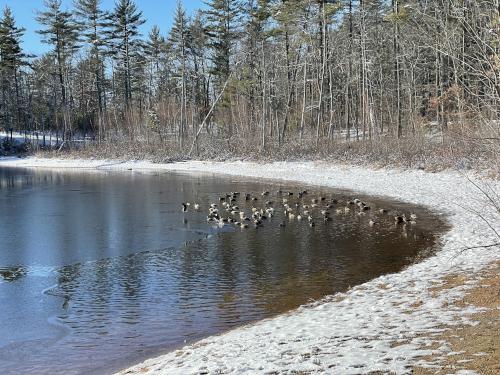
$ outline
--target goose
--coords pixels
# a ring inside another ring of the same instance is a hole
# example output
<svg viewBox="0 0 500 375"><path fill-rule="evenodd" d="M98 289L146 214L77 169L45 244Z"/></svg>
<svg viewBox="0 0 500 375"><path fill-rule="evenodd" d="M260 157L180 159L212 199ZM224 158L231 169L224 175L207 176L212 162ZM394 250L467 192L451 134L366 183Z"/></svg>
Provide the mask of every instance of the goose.
<svg viewBox="0 0 500 375"><path fill-rule="evenodd" d="M361 211L356 214L359 216L364 216L367 214L363 211Z"/></svg>
<svg viewBox="0 0 500 375"><path fill-rule="evenodd" d="M240 211L239 214L239 215L242 220L245 216L245 212L244 211Z"/></svg>
<svg viewBox="0 0 500 375"><path fill-rule="evenodd" d="M313 218L310 216L307 217L307 218L309 222L313 222Z"/></svg>
<svg viewBox="0 0 500 375"><path fill-rule="evenodd" d="M303 208L307 210L308 208L309 210L309 205L303 205Z"/></svg>
<svg viewBox="0 0 500 375"><path fill-rule="evenodd" d="M324 216L329 216L330 214L331 213L327 210L321 210L321 214Z"/></svg>
<svg viewBox="0 0 500 375"><path fill-rule="evenodd" d="M188 211L188 207L186 203L182 203L182 212L186 212Z"/></svg>
<svg viewBox="0 0 500 375"><path fill-rule="evenodd" d="M416 220L417 219L417 215L415 213L411 213L410 215L410 219L412 220Z"/></svg>
<svg viewBox="0 0 500 375"><path fill-rule="evenodd" d="M249 193L246 193L245 195L245 199L246 201L250 200L251 196Z"/></svg>
<svg viewBox="0 0 500 375"><path fill-rule="evenodd" d="M301 221L302 219L302 217L299 213L296 218L297 218L298 221Z"/></svg>
<svg viewBox="0 0 500 375"><path fill-rule="evenodd" d="M343 210L339 208L335 210L336 214L341 214L345 211Z"/></svg>
<svg viewBox="0 0 500 375"><path fill-rule="evenodd" d="M295 214L291 213L289 213L289 220L294 220L295 218Z"/></svg>
<svg viewBox="0 0 500 375"><path fill-rule="evenodd" d="M210 208L216 208L219 206L217 204L213 203L211 203L210 206Z"/></svg>
<svg viewBox="0 0 500 375"><path fill-rule="evenodd" d="M374 226L378 224L378 222L373 220L374 219L370 219L369 222L369 226L373 227Z"/></svg>
<svg viewBox="0 0 500 375"><path fill-rule="evenodd" d="M323 221L326 222L332 221L331 217L327 216L324 216Z"/></svg>
<svg viewBox="0 0 500 375"><path fill-rule="evenodd" d="M312 206L310 207L314 208L318 207L318 204L314 203L310 205Z"/></svg>
<svg viewBox="0 0 500 375"><path fill-rule="evenodd" d="M256 212L259 210L255 207L252 207L251 210L254 214Z"/></svg>
<svg viewBox="0 0 500 375"><path fill-rule="evenodd" d="M251 200L253 201L257 201L258 200L257 197L252 197Z"/></svg>
<svg viewBox="0 0 500 375"><path fill-rule="evenodd" d="M269 194L269 192L268 191L264 191L264 193L263 191L261 195L264 196L268 196Z"/></svg>
<svg viewBox="0 0 500 375"><path fill-rule="evenodd" d="M289 196L291 196L295 193L291 192L287 192L288 197Z"/></svg>
<svg viewBox="0 0 500 375"><path fill-rule="evenodd" d="M232 206L232 209L235 210L239 210L239 207L237 206Z"/></svg>
<svg viewBox="0 0 500 375"><path fill-rule="evenodd" d="M406 218L404 214L402 215L396 215L394 218L396 223L398 224L402 223L406 221Z"/></svg>
<svg viewBox="0 0 500 375"><path fill-rule="evenodd" d="M302 213L306 216L309 216L310 214L311 213L307 210L306 210Z"/></svg>
<svg viewBox="0 0 500 375"><path fill-rule="evenodd" d="M222 202L226 200L226 197L219 197L219 201Z"/></svg>
<svg viewBox="0 0 500 375"><path fill-rule="evenodd" d="M197 211L201 210L200 209L200 204L196 203L194 205L194 209Z"/></svg>
<svg viewBox="0 0 500 375"><path fill-rule="evenodd" d="M234 210L230 212L232 213L230 214L235 215L239 213L239 212L235 210Z"/></svg>
<svg viewBox="0 0 500 375"><path fill-rule="evenodd" d="M309 224L310 227L314 227L315 225L314 221L311 221Z"/></svg>
<svg viewBox="0 0 500 375"><path fill-rule="evenodd" d="M254 225L257 227L263 225L263 222L261 220L257 219L255 220L254 221Z"/></svg>
<svg viewBox="0 0 500 375"><path fill-rule="evenodd" d="M285 221L281 222L279 226L282 227L286 227L286 223L284 222Z"/></svg>
<svg viewBox="0 0 500 375"><path fill-rule="evenodd" d="M244 229L248 228L248 224L244 223L241 223L240 226L243 230Z"/></svg>
<svg viewBox="0 0 500 375"><path fill-rule="evenodd" d="M311 203L315 204L318 203L318 199L314 198L312 200L311 198Z"/></svg>
<svg viewBox="0 0 500 375"><path fill-rule="evenodd" d="M357 204L362 203L359 199L355 198L353 201L354 204Z"/></svg>
<svg viewBox="0 0 500 375"><path fill-rule="evenodd" d="M349 213L351 211L349 207L345 206L347 207L344 207L344 211L345 213Z"/></svg>
<svg viewBox="0 0 500 375"><path fill-rule="evenodd" d="M380 210L379 208L379 213L384 214L386 214L388 211L386 209L382 208Z"/></svg>

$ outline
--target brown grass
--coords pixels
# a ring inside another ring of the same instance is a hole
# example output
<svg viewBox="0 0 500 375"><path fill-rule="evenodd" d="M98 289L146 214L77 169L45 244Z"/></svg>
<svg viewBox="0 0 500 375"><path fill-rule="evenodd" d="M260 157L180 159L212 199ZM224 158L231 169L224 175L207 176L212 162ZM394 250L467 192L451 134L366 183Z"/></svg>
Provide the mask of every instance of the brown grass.
<svg viewBox="0 0 500 375"><path fill-rule="evenodd" d="M199 146L192 155L192 159L221 161L238 160L260 161L309 160L323 160L341 163L360 165L369 165L373 167L393 167L407 169L420 169L435 172L446 169L468 170L472 169L492 177L500 176L500 144L488 147L481 143L469 142L459 137L442 139L429 139L421 135L409 136L400 140L389 136L374 140L358 141L354 140L348 141L322 138L319 142L310 137L303 140L291 139L279 146L276 141L269 140L265 149L261 149L260 138L254 136L245 137L237 136L204 138L199 142ZM175 140L160 140L153 138L141 140L120 139L76 148L64 148L59 152L55 150L43 152L43 156L70 156L80 158L102 158L146 160L165 163L189 159L187 154L191 144L187 141L181 150Z"/></svg>
<svg viewBox="0 0 500 375"><path fill-rule="evenodd" d="M441 369L430 369L419 367L414 368L414 375L445 374L459 370L473 370L481 374L489 375L500 374L500 262L484 272L478 286L468 292L465 298L455 305L460 306L472 305L487 309L480 313L474 314L470 317L478 324L473 326L461 326L455 329L446 331L433 339L446 341L455 354L447 356L441 364ZM455 275L446 279L444 284L432 289L435 293L461 285L469 279L464 275ZM437 359L432 357L426 357L422 359L432 362Z"/></svg>

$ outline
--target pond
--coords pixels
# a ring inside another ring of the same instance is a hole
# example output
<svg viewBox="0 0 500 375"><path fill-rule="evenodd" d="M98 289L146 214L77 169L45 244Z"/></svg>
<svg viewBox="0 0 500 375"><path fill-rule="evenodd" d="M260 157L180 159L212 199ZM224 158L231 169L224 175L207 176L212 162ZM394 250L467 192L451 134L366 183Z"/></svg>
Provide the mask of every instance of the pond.
<svg viewBox="0 0 500 375"><path fill-rule="evenodd" d="M236 326L273 316L387 273L396 272L430 251L446 226L440 217L423 208L342 191L204 174L116 172L63 172L0 168L0 374L106 374L204 337L225 331ZM229 223L223 226L207 221L208 204L216 202L221 216L229 217L219 198L230 192L240 192L233 204L250 216L252 207L264 208L264 201L273 201L274 215L257 228L251 223L246 230ZM311 226L305 216L301 222L284 214L283 197L294 211L299 191L307 190L300 200L300 212L306 211L303 205L314 206L311 199L318 199L318 207L308 208L316 226ZM417 224L395 224L394 212L417 214ZM354 197L366 202L372 208L359 215L356 204L348 204ZM200 203L200 212L195 211L193 203L184 214L181 210L181 202ZM323 221L321 211L330 202L330 221ZM245 200L245 192L258 200Z"/></svg>

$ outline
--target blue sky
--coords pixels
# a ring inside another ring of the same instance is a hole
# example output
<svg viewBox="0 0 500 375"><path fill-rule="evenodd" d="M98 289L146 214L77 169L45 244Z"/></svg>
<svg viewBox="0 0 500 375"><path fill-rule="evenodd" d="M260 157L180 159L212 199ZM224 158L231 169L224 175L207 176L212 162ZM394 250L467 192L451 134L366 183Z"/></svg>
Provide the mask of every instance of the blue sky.
<svg viewBox="0 0 500 375"><path fill-rule="evenodd" d="M34 19L36 15L36 11L43 9L43 0L0 0L0 7L3 11L4 6L9 6L12 10L18 26L26 27L26 32L23 41L23 46L26 52L38 55L46 51L50 48L40 42L40 37L36 32L40 27ZM143 35L147 35L152 26L156 24L160 27L162 34L166 34L171 27L173 16L176 6L176 0L136 0L137 7L143 11L143 16L147 21L142 27L142 31ZM185 0L183 2L188 14L193 14L194 11L204 6L203 0ZM101 0L104 9L113 9L116 0ZM73 0L62 0L64 10L72 8Z"/></svg>

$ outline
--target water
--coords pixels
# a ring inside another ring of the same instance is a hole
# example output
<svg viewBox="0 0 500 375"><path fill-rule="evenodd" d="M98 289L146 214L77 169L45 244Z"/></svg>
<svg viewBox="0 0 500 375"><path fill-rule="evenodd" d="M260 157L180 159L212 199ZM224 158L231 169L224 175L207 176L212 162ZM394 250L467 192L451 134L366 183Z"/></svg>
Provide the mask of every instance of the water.
<svg viewBox="0 0 500 375"><path fill-rule="evenodd" d="M432 247L438 234L446 228L439 218L422 208L360 196L374 207L362 218L354 212L334 216L332 222L324 223L316 218L316 226L312 228L306 222L288 222L284 228L278 225L285 219L281 210L261 228L237 229L231 226L220 228L206 222L206 207L225 192L236 191L259 194L259 202L246 202L241 198L237 204L249 213L252 205L262 206L261 191L271 190L268 200L280 201L275 192L279 189L296 191L306 188L216 177L211 175L118 173L64 173L0 168L0 374L107 374L149 357L239 325L274 315L389 272L395 272L414 261L421 252ZM395 225L393 215L382 215L375 211L379 207L406 212L415 212L419 217L417 225ZM329 199L351 200L353 193L310 188L305 200L321 195ZM200 202L204 212L181 213L180 201ZM380 223L373 227L368 224L370 217L377 217Z"/></svg>

